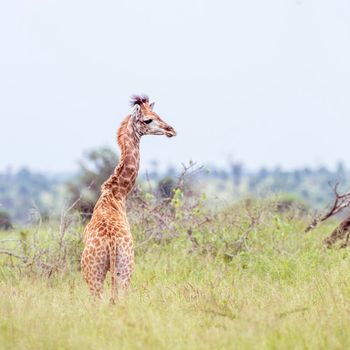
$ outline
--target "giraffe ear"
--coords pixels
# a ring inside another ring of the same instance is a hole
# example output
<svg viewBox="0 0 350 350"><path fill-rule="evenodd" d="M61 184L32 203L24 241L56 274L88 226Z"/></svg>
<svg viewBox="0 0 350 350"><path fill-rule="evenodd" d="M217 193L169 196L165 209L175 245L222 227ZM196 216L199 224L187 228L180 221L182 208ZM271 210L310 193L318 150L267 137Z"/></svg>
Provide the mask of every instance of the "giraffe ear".
<svg viewBox="0 0 350 350"><path fill-rule="evenodd" d="M132 108L132 112L131 115L134 117L138 117L141 113L141 108L138 104L134 104L136 105Z"/></svg>
<svg viewBox="0 0 350 350"><path fill-rule="evenodd" d="M149 103L151 104L149 105L151 110L153 111L153 110L155 103L156 102L151 102L153 103Z"/></svg>

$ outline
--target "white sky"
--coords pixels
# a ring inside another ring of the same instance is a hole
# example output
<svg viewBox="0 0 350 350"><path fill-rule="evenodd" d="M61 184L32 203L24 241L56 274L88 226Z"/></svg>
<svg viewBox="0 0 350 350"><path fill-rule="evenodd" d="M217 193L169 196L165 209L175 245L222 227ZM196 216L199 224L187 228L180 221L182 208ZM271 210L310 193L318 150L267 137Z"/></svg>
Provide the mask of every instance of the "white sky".
<svg viewBox="0 0 350 350"><path fill-rule="evenodd" d="M147 93L156 103L155 110L178 130L178 138L148 137L142 141L142 167L147 168L151 159L157 159L161 165L184 162L191 159L201 163L209 162L224 166L230 157L244 162L248 168L279 165L285 168L324 164L333 166L341 159L349 166L350 124L350 2L346 0L211 0L176 0L132 0L95 1L83 0L0 0L0 171L10 165L16 168L25 165L35 170L62 171L74 170L77 161L84 150L104 145L115 146L115 132L121 120L129 111L128 97L134 93Z"/></svg>

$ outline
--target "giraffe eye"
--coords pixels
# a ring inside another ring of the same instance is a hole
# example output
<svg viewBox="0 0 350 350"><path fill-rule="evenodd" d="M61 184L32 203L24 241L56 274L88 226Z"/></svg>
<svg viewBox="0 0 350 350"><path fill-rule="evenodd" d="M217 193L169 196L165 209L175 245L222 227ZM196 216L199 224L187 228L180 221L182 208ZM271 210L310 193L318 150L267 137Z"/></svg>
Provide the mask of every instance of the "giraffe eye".
<svg viewBox="0 0 350 350"><path fill-rule="evenodd" d="M148 119L144 120L144 123L149 124L154 120L152 119Z"/></svg>

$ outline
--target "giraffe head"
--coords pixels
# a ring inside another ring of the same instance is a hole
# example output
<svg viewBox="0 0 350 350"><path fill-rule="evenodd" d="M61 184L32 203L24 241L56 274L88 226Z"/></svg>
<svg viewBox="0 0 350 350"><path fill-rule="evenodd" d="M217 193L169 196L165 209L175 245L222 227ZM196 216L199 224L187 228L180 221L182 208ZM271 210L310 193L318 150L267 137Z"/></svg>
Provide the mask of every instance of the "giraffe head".
<svg viewBox="0 0 350 350"><path fill-rule="evenodd" d="M131 104L133 108L131 116L134 125L136 129L140 136L147 135L164 135L168 137L176 136L176 132L173 127L168 124L163 120L153 111L154 103L149 103L149 99L146 95L138 96L134 95L131 100Z"/></svg>

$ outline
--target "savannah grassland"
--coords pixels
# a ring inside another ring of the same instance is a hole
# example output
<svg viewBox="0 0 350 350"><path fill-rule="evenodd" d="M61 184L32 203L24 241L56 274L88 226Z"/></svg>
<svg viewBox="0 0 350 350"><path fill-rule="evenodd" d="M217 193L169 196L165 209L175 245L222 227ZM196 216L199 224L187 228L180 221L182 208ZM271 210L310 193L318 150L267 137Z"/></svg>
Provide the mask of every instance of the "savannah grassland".
<svg viewBox="0 0 350 350"><path fill-rule="evenodd" d="M192 238L178 228L180 233L176 238L160 240L151 239L140 245L143 239L138 227L134 227L136 246L136 266L131 290L115 305L109 305L109 275L106 282L106 298L99 304L92 303L77 265L72 264L48 277L31 268L16 268L9 266L11 258L3 256L0 279L0 349L265 349L350 349L350 253L348 249L327 249L323 247L322 241L336 223L326 223L307 235L303 233L308 219L302 215L288 212L280 213L272 209L265 209L262 203L254 211L265 210L259 221L249 228L249 216L237 206L233 206L210 218L210 222L197 227L193 232ZM39 238L44 242L55 229L42 226ZM1 237L20 237L17 231L10 234L4 232Z"/></svg>

